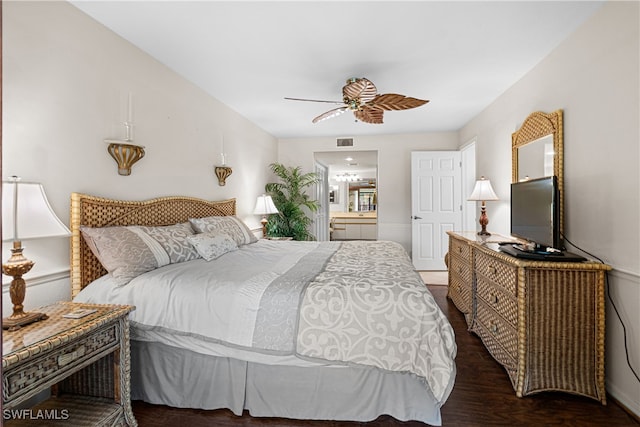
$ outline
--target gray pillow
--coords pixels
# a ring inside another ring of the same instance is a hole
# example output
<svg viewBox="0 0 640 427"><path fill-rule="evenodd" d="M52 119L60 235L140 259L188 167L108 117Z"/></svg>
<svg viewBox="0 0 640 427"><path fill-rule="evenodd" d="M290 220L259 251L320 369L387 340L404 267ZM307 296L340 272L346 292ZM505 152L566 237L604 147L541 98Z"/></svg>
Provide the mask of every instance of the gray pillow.
<svg viewBox="0 0 640 427"><path fill-rule="evenodd" d="M187 238L194 234L189 222L167 226L150 227L142 226L120 226L96 228L86 227L80 228L82 234L89 247L104 267L117 281L119 285L124 285L139 275L165 265L197 259L200 255Z"/></svg>
<svg viewBox="0 0 640 427"><path fill-rule="evenodd" d="M234 216L212 216L210 217L188 219L196 233L209 233L215 235L223 234L232 237L238 246L257 242L257 239L251 231L241 220Z"/></svg>
<svg viewBox="0 0 640 427"><path fill-rule="evenodd" d="M202 258L208 261L215 259L229 252L237 250L238 247L234 239L226 235L222 234L200 233L202 234L196 234L188 237L188 239L196 249Z"/></svg>

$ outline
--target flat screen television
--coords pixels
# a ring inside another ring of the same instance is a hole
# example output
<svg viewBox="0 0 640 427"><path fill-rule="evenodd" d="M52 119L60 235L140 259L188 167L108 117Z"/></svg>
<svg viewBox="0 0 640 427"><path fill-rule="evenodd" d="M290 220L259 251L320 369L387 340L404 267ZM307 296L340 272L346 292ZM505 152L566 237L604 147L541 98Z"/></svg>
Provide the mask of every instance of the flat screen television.
<svg viewBox="0 0 640 427"><path fill-rule="evenodd" d="M564 249L560 234L560 226L559 222L560 214L558 183L555 176L528 180L511 184L511 235L534 244L534 251L545 251L549 247L560 250Z"/></svg>

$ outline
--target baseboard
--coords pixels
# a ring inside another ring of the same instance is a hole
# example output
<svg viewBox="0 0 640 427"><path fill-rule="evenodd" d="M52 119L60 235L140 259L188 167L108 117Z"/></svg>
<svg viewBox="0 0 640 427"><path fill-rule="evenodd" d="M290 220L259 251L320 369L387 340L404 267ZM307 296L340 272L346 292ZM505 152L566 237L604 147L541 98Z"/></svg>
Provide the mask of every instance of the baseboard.
<svg viewBox="0 0 640 427"><path fill-rule="evenodd" d="M616 404L619 406L626 412L637 422L640 424L640 415L634 411L622 402L609 393L607 393L607 400Z"/></svg>

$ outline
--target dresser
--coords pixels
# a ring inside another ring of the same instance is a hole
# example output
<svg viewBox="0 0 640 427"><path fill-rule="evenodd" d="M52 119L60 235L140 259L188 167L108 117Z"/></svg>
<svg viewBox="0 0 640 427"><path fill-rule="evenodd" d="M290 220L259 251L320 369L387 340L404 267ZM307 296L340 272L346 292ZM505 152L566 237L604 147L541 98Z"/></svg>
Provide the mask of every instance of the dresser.
<svg viewBox="0 0 640 427"><path fill-rule="evenodd" d="M128 313L133 310L133 306L98 305L61 302L36 310L47 315L48 319L25 326L15 331L3 331L2 381L3 417L6 426L33 425L44 420L56 421L66 426L85 425L137 425L131 408L130 395L130 366ZM24 409L22 404L51 386L51 397L31 408ZM75 319L62 316L80 309L96 310L91 314Z"/></svg>
<svg viewBox="0 0 640 427"><path fill-rule="evenodd" d="M517 396L521 397L543 391L562 391L589 397L606 404L604 360L605 326L605 302L604 297L605 273L612 267L596 262L557 262L522 260L500 252L498 242L504 236L490 236L482 239L474 233L461 233L449 232L449 297L465 316L470 331L478 335L489 352L507 371Z"/></svg>

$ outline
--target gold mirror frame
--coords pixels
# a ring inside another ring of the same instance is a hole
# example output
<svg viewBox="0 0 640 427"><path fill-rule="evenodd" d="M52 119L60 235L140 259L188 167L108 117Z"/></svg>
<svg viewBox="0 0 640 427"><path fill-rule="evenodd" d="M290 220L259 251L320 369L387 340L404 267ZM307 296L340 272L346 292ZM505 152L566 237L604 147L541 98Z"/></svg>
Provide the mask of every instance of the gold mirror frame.
<svg viewBox="0 0 640 427"><path fill-rule="evenodd" d="M554 162L553 166L554 174L557 178L559 191L560 219L560 233L564 236L564 196L563 173L563 110L558 110L551 113L546 113L538 111L530 114L526 119L518 130L512 134L512 182L518 182L518 156L520 148L539 139L549 135L553 135Z"/></svg>

